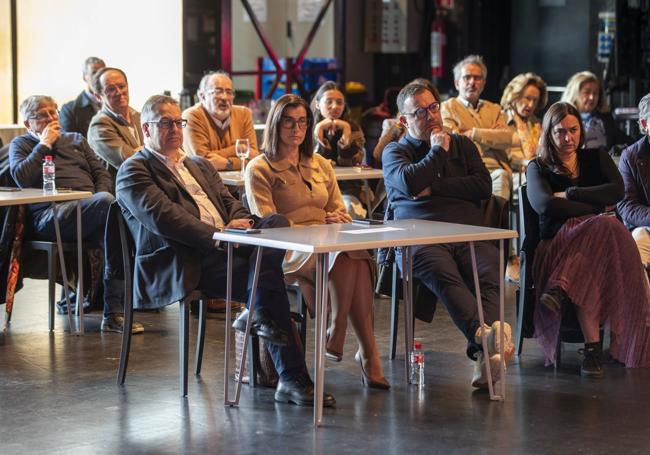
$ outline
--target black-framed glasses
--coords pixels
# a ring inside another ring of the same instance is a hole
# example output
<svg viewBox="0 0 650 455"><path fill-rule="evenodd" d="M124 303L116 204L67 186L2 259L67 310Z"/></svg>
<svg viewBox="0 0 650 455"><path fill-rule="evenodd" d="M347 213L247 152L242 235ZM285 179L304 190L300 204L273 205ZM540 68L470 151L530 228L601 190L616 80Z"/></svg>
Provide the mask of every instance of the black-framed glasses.
<svg viewBox="0 0 650 455"><path fill-rule="evenodd" d="M298 124L299 129L303 130L309 125L309 121L306 117L302 117L298 119L286 116L282 116L280 120L280 124L282 128L289 129L293 129Z"/></svg>
<svg viewBox="0 0 650 455"><path fill-rule="evenodd" d="M187 119L182 119L172 120L163 118L163 119L156 121L151 121L146 123L151 124L155 124L161 129L170 129L173 123L177 128L181 129L187 127Z"/></svg>
<svg viewBox="0 0 650 455"><path fill-rule="evenodd" d="M429 112L434 113L438 112L440 108L440 102L434 102L428 106L419 108L412 112L408 113L404 113L403 115L409 115L414 116L419 119L425 119Z"/></svg>
<svg viewBox="0 0 650 455"><path fill-rule="evenodd" d="M28 117L26 118L29 120L33 120L40 121L45 120L51 118L56 118L60 115L58 110L49 110L45 112L39 112Z"/></svg>

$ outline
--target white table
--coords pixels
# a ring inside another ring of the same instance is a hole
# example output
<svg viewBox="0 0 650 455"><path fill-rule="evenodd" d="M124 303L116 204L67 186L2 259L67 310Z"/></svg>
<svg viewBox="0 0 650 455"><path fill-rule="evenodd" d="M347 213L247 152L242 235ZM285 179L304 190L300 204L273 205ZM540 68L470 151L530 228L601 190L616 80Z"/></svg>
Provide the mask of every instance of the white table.
<svg viewBox="0 0 650 455"><path fill-rule="evenodd" d="M214 234L214 240L228 242L227 321L230 315L231 303L230 293L232 273L231 264L233 242L258 246L258 265L262 247L266 247L298 251L316 254L316 299L315 370L314 374L315 392L314 425L320 425L322 418L322 399L324 387L324 362L327 309L329 252L337 252L374 249L384 247L405 247L402 255L403 271L405 326L405 364L407 381L410 376L409 371L408 353L412 350L413 338L412 299L412 255L411 246L463 242L470 243L475 286L481 324L484 324L480 289L474 249L474 241L500 240L500 276L504 276L503 250L504 240L518 237L516 231L420 220L399 220L376 226L361 226L350 224L333 224L304 227L265 229L259 234L246 234L218 232ZM495 394L490 372L489 356L485 356L490 396L493 400L505 400L505 364L502 360L501 395ZM230 339L230 328L226 326L225 382L227 387L228 379ZM502 279L500 285L500 321L504 323L504 292ZM226 404L237 405L241 383L237 382L237 400L229 402L226 387ZM486 336L482 339L484 351L488 353ZM257 285L257 266L253 283L253 293ZM245 360L247 336L243 352L241 369ZM504 359L503 340L501 340L501 358ZM253 314L249 311L249 324ZM253 294L250 302L254 302Z"/></svg>
<svg viewBox="0 0 650 455"><path fill-rule="evenodd" d="M335 166L333 167L337 181L364 180L364 190L366 194L368 217L371 217L373 212L370 194L371 193L368 180L379 179L383 179L383 171L380 169L365 169L352 166L348 167ZM225 185L234 186L240 188L244 187L244 180L241 176L240 171L224 171L218 173Z"/></svg>
<svg viewBox="0 0 650 455"><path fill-rule="evenodd" d="M69 296L69 291L67 287L68 282L59 224L56 214L56 202L77 201L77 248L78 270L77 307L77 315L79 327L78 334L84 334L83 308L83 276L82 243L81 209L80 200L90 198L93 193L84 191L72 191L58 192L54 194L44 194L41 189L17 189L17 191L0 191L0 206L9 206L50 202L52 206L57 246L61 270L64 283L63 287L68 309L68 320L71 334L73 331L71 304ZM7 312L5 319L5 328L9 325L11 313Z"/></svg>
<svg viewBox="0 0 650 455"><path fill-rule="evenodd" d="M26 133L27 129L23 125L19 124L0 124L0 138L4 145L8 145L14 137L16 137Z"/></svg>

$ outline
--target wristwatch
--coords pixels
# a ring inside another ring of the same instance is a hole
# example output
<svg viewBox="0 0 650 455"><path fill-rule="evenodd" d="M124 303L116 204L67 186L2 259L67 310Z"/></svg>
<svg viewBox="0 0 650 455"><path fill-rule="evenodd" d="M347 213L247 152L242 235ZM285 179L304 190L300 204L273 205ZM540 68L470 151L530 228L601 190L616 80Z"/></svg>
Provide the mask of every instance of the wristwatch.
<svg viewBox="0 0 650 455"><path fill-rule="evenodd" d="M226 170L229 171L233 170L234 163L233 163L232 159L228 158L227 157L227 161Z"/></svg>

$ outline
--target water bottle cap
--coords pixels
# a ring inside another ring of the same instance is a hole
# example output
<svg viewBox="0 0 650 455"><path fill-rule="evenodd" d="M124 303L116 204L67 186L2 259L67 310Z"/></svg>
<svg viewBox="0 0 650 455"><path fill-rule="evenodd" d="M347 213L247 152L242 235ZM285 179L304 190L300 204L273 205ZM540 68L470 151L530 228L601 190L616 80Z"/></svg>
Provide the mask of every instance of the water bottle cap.
<svg viewBox="0 0 650 455"><path fill-rule="evenodd" d="M45 161L52 161L53 159L52 155L46 155L45 157Z"/></svg>
<svg viewBox="0 0 650 455"><path fill-rule="evenodd" d="M414 349L419 350L423 349L422 348L422 343L420 342L414 342Z"/></svg>

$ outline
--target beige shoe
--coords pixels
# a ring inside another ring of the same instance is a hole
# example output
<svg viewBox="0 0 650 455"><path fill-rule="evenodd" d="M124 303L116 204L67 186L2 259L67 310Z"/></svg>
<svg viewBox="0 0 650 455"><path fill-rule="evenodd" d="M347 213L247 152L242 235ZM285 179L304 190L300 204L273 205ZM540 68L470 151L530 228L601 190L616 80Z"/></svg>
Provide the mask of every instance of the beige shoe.
<svg viewBox="0 0 650 455"><path fill-rule="evenodd" d="M507 365L514 355L515 349L512 340L512 333L511 326L504 321L503 326L500 321L495 321L491 327L484 324L482 328L478 328L475 334L475 342L482 346L482 335L484 330L487 337L487 345L490 355L500 353L501 333L503 330L504 344L504 351L506 363Z"/></svg>

